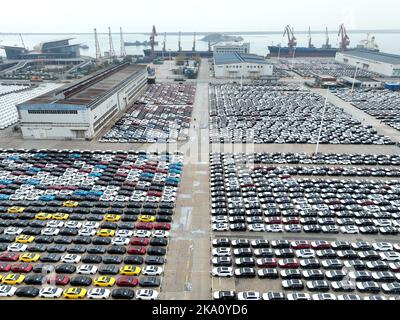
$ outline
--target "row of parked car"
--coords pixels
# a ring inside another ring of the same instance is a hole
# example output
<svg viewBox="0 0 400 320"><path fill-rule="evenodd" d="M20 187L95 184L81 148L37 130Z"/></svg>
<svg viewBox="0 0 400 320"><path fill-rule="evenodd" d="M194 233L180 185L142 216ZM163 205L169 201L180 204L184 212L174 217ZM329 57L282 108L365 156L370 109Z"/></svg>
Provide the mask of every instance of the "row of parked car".
<svg viewBox="0 0 400 320"><path fill-rule="evenodd" d="M76 299L80 298L95 299L156 299L160 293L152 288L160 287L164 269L176 196L182 169L182 154L111 151L25 150L0 150L0 193L3 197L0 204L0 296L56 298ZM144 288L135 291L135 286Z"/></svg>
<svg viewBox="0 0 400 320"><path fill-rule="evenodd" d="M287 174L278 175L263 167L254 167L232 155L210 154L210 171L212 227L214 231L221 231L288 232L330 233L367 234L374 234L397 235L400 227L400 180L385 180L315 179L305 178L295 179Z"/></svg>
<svg viewBox="0 0 400 320"><path fill-rule="evenodd" d="M341 89L343 90L337 90L336 95L347 102L351 102L351 104L386 124L400 131L400 94L394 91L386 90L356 89L358 90Z"/></svg>
<svg viewBox="0 0 400 320"><path fill-rule="evenodd" d="M157 84L149 85L147 89L138 100L138 104L139 103L150 105L193 105L195 97L196 91L196 84L180 84L160 83Z"/></svg>
<svg viewBox="0 0 400 320"><path fill-rule="evenodd" d="M314 144L318 141L320 125L323 114L325 124L321 132L320 143L325 144L377 144L381 145L394 144L389 137L378 134L376 130L368 126L363 125L360 121L353 119L351 115L330 103L325 107L325 99L320 95L306 91L298 91L276 90L272 86L248 85L242 87L232 84L210 86L210 143L219 143L235 142L246 143L293 143Z"/></svg>
<svg viewBox="0 0 400 320"><path fill-rule="evenodd" d="M311 292L327 292L332 291L349 293L355 291L377 294L381 293L392 295L400 294L400 247L398 243L360 241L356 242L338 241L331 242L320 240L309 241L305 240L290 241L286 240L276 240L270 241L263 239L250 240L242 239L217 238L213 240L212 259L212 277L257 278L275 282L280 281L283 290L299 291L306 289Z"/></svg>

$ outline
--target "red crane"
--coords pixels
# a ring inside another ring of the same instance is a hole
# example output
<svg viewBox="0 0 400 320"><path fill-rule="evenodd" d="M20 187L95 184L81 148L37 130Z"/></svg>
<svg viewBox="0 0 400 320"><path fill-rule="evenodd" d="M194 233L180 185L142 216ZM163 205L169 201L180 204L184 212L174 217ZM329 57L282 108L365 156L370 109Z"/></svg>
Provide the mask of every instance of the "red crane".
<svg viewBox="0 0 400 320"><path fill-rule="evenodd" d="M288 38L288 46L291 50L292 49L297 46L297 42L292 29L291 29L289 25L287 25L284 30L284 32L283 36L284 38L286 34Z"/></svg>
<svg viewBox="0 0 400 320"><path fill-rule="evenodd" d="M338 36L340 37L340 41L339 46L340 51L342 51L346 50L350 43L350 40L345 27L344 24L341 24L339 28Z"/></svg>
<svg viewBox="0 0 400 320"><path fill-rule="evenodd" d="M150 56L152 60L154 59L154 55L155 41L155 37L158 36L157 31L156 33L156 28L153 24L152 34L151 32L150 39L151 52Z"/></svg>

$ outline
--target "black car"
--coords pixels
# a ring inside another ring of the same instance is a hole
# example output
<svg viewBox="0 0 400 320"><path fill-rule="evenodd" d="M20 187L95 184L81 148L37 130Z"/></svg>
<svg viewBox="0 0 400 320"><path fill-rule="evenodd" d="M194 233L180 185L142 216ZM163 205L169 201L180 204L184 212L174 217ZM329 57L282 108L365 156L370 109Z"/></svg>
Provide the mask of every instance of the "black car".
<svg viewBox="0 0 400 320"><path fill-rule="evenodd" d="M123 258L119 256L115 256L115 255L113 256L105 256L103 257L103 261L101 261L105 264L121 264L123 262Z"/></svg>
<svg viewBox="0 0 400 320"><path fill-rule="evenodd" d="M158 214L156 218L156 221L159 222L172 222L172 217L168 215L162 214Z"/></svg>
<svg viewBox="0 0 400 320"><path fill-rule="evenodd" d="M259 278L262 279L277 279L279 278L279 274L277 270L272 268L264 268L262 269L258 269L258 271L257 273Z"/></svg>
<svg viewBox="0 0 400 320"><path fill-rule="evenodd" d="M77 229L69 228L64 228L60 229L60 230L59 234L65 236L76 236L78 235L78 231Z"/></svg>
<svg viewBox="0 0 400 320"><path fill-rule="evenodd" d="M51 254L43 255L40 257L40 261L42 262L49 263L54 263L60 261L61 257L61 255L54 253L49 253Z"/></svg>
<svg viewBox="0 0 400 320"><path fill-rule="evenodd" d="M134 223L122 222L124 223L120 223L118 227L119 230L133 230L135 229L135 225Z"/></svg>
<svg viewBox="0 0 400 320"><path fill-rule="evenodd" d="M98 273L101 275L117 275L119 272L119 267L115 265L101 265L98 270Z"/></svg>
<svg viewBox="0 0 400 320"><path fill-rule="evenodd" d="M81 254L86 252L86 248L87 247L83 246L77 245L79 246L74 246L67 249L67 252L71 254Z"/></svg>
<svg viewBox="0 0 400 320"><path fill-rule="evenodd" d="M147 250L147 254L149 255L156 256L165 256L167 251L164 247L149 247Z"/></svg>
<svg viewBox="0 0 400 320"><path fill-rule="evenodd" d="M47 249L47 247L45 245L41 244L36 244L28 246L27 251L30 252L41 253L46 251Z"/></svg>
<svg viewBox="0 0 400 320"><path fill-rule="evenodd" d="M55 272L58 274L72 274L76 272L76 266L72 264L60 264L62 265L57 265L55 268Z"/></svg>
<svg viewBox="0 0 400 320"><path fill-rule="evenodd" d="M54 246L50 246L47 248L47 252L52 253L65 253L67 249L67 247L63 245L52 245Z"/></svg>
<svg viewBox="0 0 400 320"><path fill-rule="evenodd" d="M142 256L134 255L129 255L124 258L124 264L129 265L142 265L144 262L144 258Z"/></svg>
<svg viewBox="0 0 400 320"><path fill-rule="evenodd" d="M147 256L145 259L145 264L148 265L163 265L166 261L167 260L163 257L157 256Z"/></svg>
<svg viewBox="0 0 400 320"><path fill-rule="evenodd" d="M38 236L35 238L35 242L37 243L44 244L50 244L54 242L54 237L48 236Z"/></svg>
<svg viewBox="0 0 400 320"><path fill-rule="evenodd" d="M130 300L134 298L135 294L134 290L126 288L122 288L118 289L115 289L113 290L111 295L113 299L119 299L126 300Z"/></svg>
<svg viewBox="0 0 400 320"><path fill-rule="evenodd" d="M9 235L0 235L0 243L11 243L15 241L16 237L17 236Z"/></svg>
<svg viewBox="0 0 400 320"><path fill-rule="evenodd" d="M50 264L38 264L34 266L32 271L35 273L48 274L53 273L55 269L54 265Z"/></svg>
<svg viewBox="0 0 400 320"><path fill-rule="evenodd" d="M102 257L98 255L87 255L82 258L82 262L86 264L100 264L102 261Z"/></svg>
<svg viewBox="0 0 400 320"><path fill-rule="evenodd" d="M102 237L97 237L93 239L92 242L93 245L105 245L103 246L109 245L111 244L111 240L110 238Z"/></svg>
<svg viewBox="0 0 400 320"><path fill-rule="evenodd" d="M28 228L24 228L23 233L23 234L33 236L37 236L41 234L41 228L26 227Z"/></svg>
<svg viewBox="0 0 400 320"><path fill-rule="evenodd" d="M87 248L87 253L92 254L102 254L106 253L106 248L102 246L93 246L95 247L91 247Z"/></svg>
<svg viewBox="0 0 400 320"><path fill-rule="evenodd" d="M78 276L71 278L70 283L73 286L82 287L82 286L86 287L91 285L92 284L92 280L90 277L84 276Z"/></svg>
<svg viewBox="0 0 400 320"><path fill-rule="evenodd" d="M149 276L147 277L141 277L139 280L139 285L142 287L159 287L161 283L161 282L159 277Z"/></svg>
<svg viewBox="0 0 400 320"><path fill-rule="evenodd" d="M91 237L83 236L80 236L76 237L73 241L74 244L85 245L87 245L91 243L92 241Z"/></svg>
<svg viewBox="0 0 400 320"><path fill-rule="evenodd" d="M71 237L63 236L59 236L61 237L55 237L54 239L54 243L59 244L71 244L73 240Z"/></svg>
<svg viewBox="0 0 400 320"><path fill-rule="evenodd" d="M168 244L168 239L160 238L151 238L149 244L152 246L166 247Z"/></svg>
<svg viewBox="0 0 400 320"><path fill-rule="evenodd" d="M21 287L16 290L15 295L18 297L30 298L34 298L38 296L40 291L38 288L27 286L23 287Z"/></svg>
<svg viewBox="0 0 400 320"><path fill-rule="evenodd" d="M24 283L30 285L41 285L46 282L45 276L36 274L37 275L27 275L24 280Z"/></svg>

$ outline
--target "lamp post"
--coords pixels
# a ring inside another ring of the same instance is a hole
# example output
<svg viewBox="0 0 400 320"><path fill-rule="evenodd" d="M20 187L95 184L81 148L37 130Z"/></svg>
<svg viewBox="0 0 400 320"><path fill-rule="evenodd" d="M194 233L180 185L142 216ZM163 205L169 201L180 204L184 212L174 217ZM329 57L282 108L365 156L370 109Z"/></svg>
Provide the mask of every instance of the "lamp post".
<svg viewBox="0 0 400 320"><path fill-rule="evenodd" d="M172 71L172 64L171 53L171 49L167 49L169 50L169 57L170 67L170 71Z"/></svg>
<svg viewBox="0 0 400 320"><path fill-rule="evenodd" d="M358 70L359 66L358 68L358 62L356 68L354 75L352 86L351 91L352 92L354 91L355 83Z"/></svg>

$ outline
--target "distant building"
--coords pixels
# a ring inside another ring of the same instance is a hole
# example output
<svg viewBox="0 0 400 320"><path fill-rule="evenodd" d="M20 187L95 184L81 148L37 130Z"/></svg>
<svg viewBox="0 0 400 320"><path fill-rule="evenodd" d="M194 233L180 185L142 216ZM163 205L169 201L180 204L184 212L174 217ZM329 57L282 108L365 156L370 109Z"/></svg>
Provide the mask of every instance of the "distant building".
<svg viewBox="0 0 400 320"><path fill-rule="evenodd" d="M23 136L28 139L92 139L121 111L132 105L142 88L146 85L147 79L146 66L123 64L100 71L73 83L21 104L17 105Z"/></svg>
<svg viewBox="0 0 400 320"><path fill-rule="evenodd" d="M24 60L47 59L75 59L80 57L80 44L70 44L69 42L73 38L67 38L69 39L64 39L46 42L41 43L34 47L34 51L29 51L25 48L21 47L7 46L0 46L5 51L7 59L12 60Z"/></svg>
<svg viewBox="0 0 400 320"><path fill-rule="evenodd" d="M228 53L232 53L249 54L250 52L250 43L246 43L242 44L228 44L214 45L214 50L213 48L214 54Z"/></svg>
<svg viewBox="0 0 400 320"><path fill-rule="evenodd" d="M388 90L395 91L400 91L400 82L396 82L394 83L385 83L384 88Z"/></svg>
<svg viewBox="0 0 400 320"><path fill-rule="evenodd" d="M218 54L214 54L214 70L216 78L247 78L256 79L265 76L272 76L273 72L273 65L267 61L261 56L250 54L228 53L222 53Z"/></svg>
<svg viewBox="0 0 400 320"><path fill-rule="evenodd" d="M384 76L393 77L400 77L400 55L391 54L373 51L356 49L354 50L349 50L337 53L335 60L342 63L356 67L360 69L368 71L379 74Z"/></svg>
<svg viewBox="0 0 400 320"><path fill-rule="evenodd" d="M374 88L378 89L383 88L383 82L375 80L370 78L360 77L356 77L355 79L351 77L343 76L338 79L338 82L346 86L353 86L353 81L354 83L354 87L357 88Z"/></svg>

